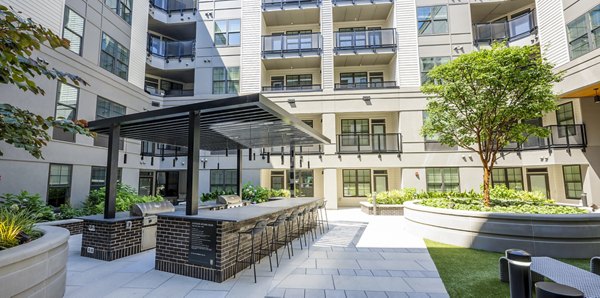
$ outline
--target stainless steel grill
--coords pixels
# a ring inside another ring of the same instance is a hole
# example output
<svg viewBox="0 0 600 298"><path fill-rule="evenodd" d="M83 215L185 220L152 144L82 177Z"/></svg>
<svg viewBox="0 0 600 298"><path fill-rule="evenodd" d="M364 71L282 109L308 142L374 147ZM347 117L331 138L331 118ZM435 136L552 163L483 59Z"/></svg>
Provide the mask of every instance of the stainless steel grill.
<svg viewBox="0 0 600 298"><path fill-rule="evenodd" d="M217 204L221 204L225 205L225 208L231 208L240 207L245 205L241 197L237 195L222 195L217 198Z"/></svg>
<svg viewBox="0 0 600 298"><path fill-rule="evenodd" d="M142 232L141 249L142 251L154 248L156 247L157 218L157 213L170 212L176 211L174 207L169 201L164 201L160 202L139 203L132 206L130 211L130 215L135 216L143 216L142 228Z"/></svg>

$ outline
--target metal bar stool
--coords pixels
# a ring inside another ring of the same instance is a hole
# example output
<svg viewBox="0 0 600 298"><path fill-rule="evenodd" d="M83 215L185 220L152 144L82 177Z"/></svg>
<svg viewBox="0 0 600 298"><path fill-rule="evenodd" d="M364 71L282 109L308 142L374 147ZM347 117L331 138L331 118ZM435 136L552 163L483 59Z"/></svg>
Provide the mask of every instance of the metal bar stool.
<svg viewBox="0 0 600 298"><path fill-rule="evenodd" d="M308 231L310 231L312 241L314 242L316 238L316 233L318 226L318 215L317 211L318 205L312 205L314 206L308 208L307 210L308 222Z"/></svg>
<svg viewBox="0 0 600 298"><path fill-rule="evenodd" d="M269 256L270 269L272 272L272 268L271 253L269 247L268 240L268 236L266 236L266 244L267 250L263 249L263 235L265 235L267 223L266 219L256 222L255 226L247 230L238 232L238 239L236 257L235 263L236 269L234 273L234 278L236 277L237 271L237 267L238 263L247 264L253 267L254 273L254 280L256 284L256 264L254 244L256 235L260 234L260 242L258 250L258 262L264 256ZM250 261L239 261L240 244L241 236L243 235L250 235L251 239L251 248ZM267 253L263 255L263 251L267 251Z"/></svg>
<svg viewBox="0 0 600 298"><path fill-rule="evenodd" d="M281 245L286 247L288 252L288 258L291 259L290 250L290 245L288 245L288 231L286 223L286 219L289 215L285 214L281 214L273 221L268 223L267 226L272 228L271 251L274 251L276 256L276 263L278 268L279 266L278 247L277 249L276 245ZM279 229L282 224L284 225L284 241L281 241L279 234L280 229ZM268 236L268 231L267 234Z"/></svg>
<svg viewBox="0 0 600 298"><path fill-rule="evenodd" d="M318 211L319 209L320 222L322 226L324 226L323 222L325 222L327 226L327 230L329 230L329 225L326 208L326 204L327 200L324 200L319 202ZM324 214L324 220L323 217L323 212Z"/></svg>
<svg viewBox="0 0 600 298"><path fill-rule="evenodd" d="M301 208L296 219L297 220L298 232L298 237L300 241L301 247L302 250L302 241L301 235L304 239L305 247L308 247L307 243L307 239L306 236L307 230L305 222L306 215L308 210L307 208Z"/></svg>

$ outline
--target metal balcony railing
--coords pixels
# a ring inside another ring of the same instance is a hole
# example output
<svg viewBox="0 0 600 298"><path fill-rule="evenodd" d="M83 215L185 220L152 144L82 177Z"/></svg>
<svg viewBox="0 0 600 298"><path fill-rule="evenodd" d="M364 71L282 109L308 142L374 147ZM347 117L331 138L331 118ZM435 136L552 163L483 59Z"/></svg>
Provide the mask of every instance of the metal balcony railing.
<svg viewBox="0 0 600 298"><path fill-rule="evenodd" d="M399 133L375 134L360 134L346 133L346 134L337 134L337 153L342 154L378 153L402 153L402 135Z"/></svg>
<svg viewBox="0 0 600 298"><path fill-rule="evenodd" d="M294 147L295 151L295 155L320 155L324 153L323 146L324 145L307 145L305 146L296 146ZM271 148L270 152L272 156L275 155L281 155L283 151L284 156L285 155L289 155L290 153L290 147L288 146L286 147L277 147Z"/></svg>
<svg viewBox="0 0 600 298"><path fill-rule="evenodd" d="M294 34L263 36L262 39L262 50L263 56L267 55L278 54L280 55L296 53L301 56L306 53L313 52L321 53L322 43L321 33L315 32L316 33Z"/></svg>
<svg viewBox="0 0 600 298"><path fill-rule="evenodd" d="M507 21L493 22L489 23L477 24L474 25L475 40L474 41L476 45L480 43L488 43L490 44L495 41L506 41L510 42L527 37L537 30L537 26L535 16L535 10Z"/></svg>
<svg viewBox="0 0 600 298"><path fill-rule="evenodd" d="M288 86L263 86L262 89L263 92L289 92L310 91L318 91L322 90L322 88L320 84L312 84L314 85L310 85Z"/></svg>
<svg viewBox="0 0 600 298"><path fill-rule="evenodd" d="M387 29L382 29L359 31L351 31L347 32L341 31L335 32L335 51L352 50L368 49L395 48L397 44L396 39L396 30L392 27Z"/></svg>
<svg viewBox="0 0 600 298"><path fill-rule="evenodd" d="M150 0L151 7L164 11L170 14L173 12L179 12L182 14L186 11L193 11L195 12L197 8L196 4L197 0Z"/></svg>
<svg viewBox="0 0 600 298"><path fill-rule="evenodd" d="M162 40L159 38L153 36L149 36L148 41L147 51L152 55L168 59L171 58L190 58L194 59L195 55L195 40L185 41L174 41Z"/></svg>
<svg viewBox="0 0 600 298"><path fill-rule="evenodd" d="M187 147L176 146L158 143L146 141L142 141L141 146L141 150L140 154L143 156L158 157L166 157L183 156L187 156Z"/></svg>
<svg viewBox="0 0 600 298"><path fill-rule="evenodd" d="M524 150L557 149L586 148L587 144L587 138L585 124L575 124L573 125L554 125L546 126L546 128L550 130L550 135L548 138L530 137L526 142L519 144L515 143L511 143L504 147L501 151L520 151Z"/></svg>
<svg viewBox="0 0 600 298"><path fill-rule="evenodd" d="M381 82L371 82L349 83L335 83L335 84L334 88L343 90L344 89L371 89L392 88L396 88L398 87L396 83L396 81L385 81Z"/></svg>
<svg viewBox="0 0 600 298"><path fill-rule="evenodd" d="M262 0L262 6L263 10L282 9L287 8L291 8L318 7L322 1L319 0Z"/></svg>
<svg viewBox="0 0 600 298"><path fill-rule="evenodd" d="M351 5L368 4L372 4L389 3L393 3L393 0L332 0L333 5Z"/></svg>

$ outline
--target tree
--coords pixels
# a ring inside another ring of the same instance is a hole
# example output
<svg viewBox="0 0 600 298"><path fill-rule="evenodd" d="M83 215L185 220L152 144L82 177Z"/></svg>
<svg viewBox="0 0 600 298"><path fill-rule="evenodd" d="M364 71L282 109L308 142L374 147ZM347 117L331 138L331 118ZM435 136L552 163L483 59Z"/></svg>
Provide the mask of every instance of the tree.
<svg viewBox="0 0 600 298"><path fill-rule="evenodd" d="M45 94L44 90L33 81L36 76L44 76L49 79L57 80L63 83L70 82L75 85L88 84L78 76L57 70L49 67L47 62L42 59L32 57L33 52L38 51L44 43L52 48L69 47L69 41L58 36L51 31L29 19L22 18L12 8L0 5L0 83L14 85L26 92L31 92L35 94ZM47 131L51 127L69 132L93 136L86 128L87 124L86 120L78 120L74 121L51 117L44 117L6 103L0 103L0 140L19 148L22 148L37 158L42 158L41 148L51 139ZM0 157L4 153L0 151Z"/></svg>
<svg viewBox="0 0 600 298"><path fill-rule="evenodd" d="M510 47L497 42L490 48L462 55L448 63L436 67L429 72L430 81L421 87L422 92L430 96L427 103L428 117L422 128L422 135L435 138L440 142L449 146L457 146L477 153L483 167L483 199L486 206L490 205L490 176L497 159L498 151L511 142L523 143L530 136L548 137L549 133L547 129L530 124L526 121L538 118L549 112L556 110L555 96L552 90L553 84L561 80L562 74L553 72L553 65L543 59L538 46Z"/></svg>

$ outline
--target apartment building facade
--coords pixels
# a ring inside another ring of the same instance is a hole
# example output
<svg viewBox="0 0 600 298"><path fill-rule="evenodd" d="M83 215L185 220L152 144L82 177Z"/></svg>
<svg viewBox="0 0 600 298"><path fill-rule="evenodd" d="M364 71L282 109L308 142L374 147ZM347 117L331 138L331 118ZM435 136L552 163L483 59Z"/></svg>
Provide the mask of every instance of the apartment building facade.
<svg viewBox="0 0 600 298"><path fill-rule="evenodd" d="M108 116L244 94L261 93L332 140L331 144L295 148L295 183L299 195L326 197L330 208L356 205L367 193L407 187L430 191L479 189L482 173L477 157L471 152L448 147L419 135L420 128L426 116L426 98L419 90L430 69L462 54L488 47L494 40L505 40L511 45L539 44L545 57L566 72L565 79L557 87L559 111L533 121L552 130L552 137L508 146L495 167L493 183L519 189L542 191L557 201L578 204L581 194L585 193L590 203L600 204L600 121L595 117L600 111L600 104L594 103L595 88L600 87L600 74L594 66L600 57L600 36L596 31L600 23L600 0L503 1L433 0L200 0L152 0L149 5L144 1L55 0L53 4L63 17L52 21L59 33L69 32L71 5L85 23L81 56L72 51L43 51L43 55L61 55L50 63L68 70L79 63L90 66L91 86L78 88L77 118L95 119L108 109ZM45 161L33 160L20 151L2 147L6 153L0 162L4 173L0 185L1 192L29 189L50 199L56 181L68 188L58 197L76 204L85 198L89 189L103 184L102 173L106 152L99 140L78 136L75 141L55 140L45 149ZM143 194L159 194L176 199L185 195L185 147L124 140L120 163L123 183L134 186ZM273 188L288 188L290 167L289 148L255 148L251 153L245 150L243 180ZM231 152L202 152L200 192L234 188L236 159ZM101 43L113 29L123 33L118 47L128 51L128 73L107 71ZM13 91L30 105L37 99L48 103L35 112L53 115L65 89L52 94L52 81L43 100ZM116 84L114 88L102 88L104 84ZM34 177L33 183L22 177Z"/></svg>

